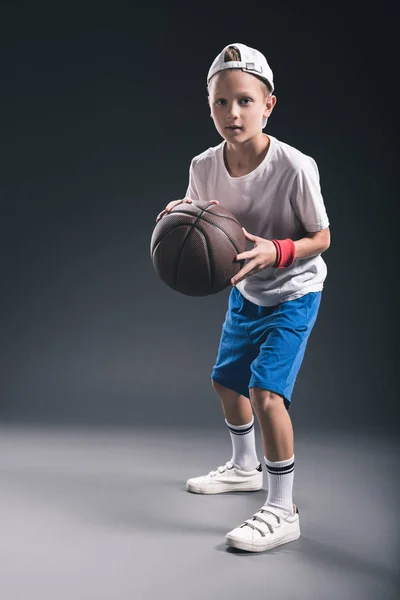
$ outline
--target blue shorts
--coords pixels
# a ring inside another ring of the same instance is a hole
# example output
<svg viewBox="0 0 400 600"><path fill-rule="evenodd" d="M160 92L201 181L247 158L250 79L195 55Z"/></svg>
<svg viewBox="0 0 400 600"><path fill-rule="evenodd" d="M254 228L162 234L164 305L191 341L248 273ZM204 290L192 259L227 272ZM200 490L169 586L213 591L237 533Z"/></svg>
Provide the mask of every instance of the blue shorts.
<svg viewBox="0 0 400 600"><path fill-rule="evenodd" d="M306 347L307 341L317 317L322 292L310 292L295 300L287 301L275 306L265 307L259 306L246 299L234 286L230 292L228 309L222 331L218 353L211 377L216 382L249 398L249 388L258 387L271 391L282 396L287 410L290 406L291 397L296 378L302 362Z"/></svg>

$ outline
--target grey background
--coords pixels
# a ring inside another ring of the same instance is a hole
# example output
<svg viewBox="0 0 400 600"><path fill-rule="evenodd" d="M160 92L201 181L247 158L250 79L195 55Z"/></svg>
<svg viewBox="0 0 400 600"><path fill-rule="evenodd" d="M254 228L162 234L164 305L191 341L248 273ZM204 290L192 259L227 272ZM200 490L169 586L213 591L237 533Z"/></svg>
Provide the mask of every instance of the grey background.
<svg viewBox="0 0 400 600"><path fill-rule="evenodd" d="M322 9L313 4L280 3L257 15L212 5L212 14L205 5L192 16L190 7L163 3L125 4L95 9L84 3L79 10L3 3L0 63L2 81L1 120L2 293L1 298L1 417L4 422L175 424L213 424L220 416L219 402L208 383L230 290L209 298L189 298L171 291L158 279L150 260L149 245L156 214L172 199L182 197L186 189L190 159L221 139L215 130L206 105L205 76L210 63L224 45L239 40L264 50L274 70L278 102L266 131L314 157L319 166L324 197L331 223L332 246L323 256L329 268L320 312L294 392L292 415L299 427L397 428L399 411L396 395L397 330L394 266L397 193L394 183L391 72L394 47L390 34L391 17L383 12L368 14L350 3L345 11L335 4Z"/></svg>

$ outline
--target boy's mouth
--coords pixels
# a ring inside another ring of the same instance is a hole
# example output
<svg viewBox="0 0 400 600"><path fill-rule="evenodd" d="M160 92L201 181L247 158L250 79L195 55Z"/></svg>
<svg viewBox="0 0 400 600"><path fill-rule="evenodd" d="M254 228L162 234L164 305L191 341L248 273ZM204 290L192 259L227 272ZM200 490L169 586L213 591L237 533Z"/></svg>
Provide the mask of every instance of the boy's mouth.
<svg viewBox="0 0 400 600"><path fill-rule="evenodd" d="M236 129L241 130L242 128L243 127L236 126L228 126L226 127L227 129L236 130Z"/></svg>

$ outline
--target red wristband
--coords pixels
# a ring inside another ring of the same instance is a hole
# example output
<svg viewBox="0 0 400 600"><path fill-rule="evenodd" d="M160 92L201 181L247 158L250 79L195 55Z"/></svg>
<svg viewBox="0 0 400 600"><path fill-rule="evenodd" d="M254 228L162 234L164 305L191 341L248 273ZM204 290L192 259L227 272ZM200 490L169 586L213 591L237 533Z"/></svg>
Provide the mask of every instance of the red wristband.
<svg viewBox="0 0 400 600"><path fill-rule="evenodd" d="M295 246L293 240L289 239L282 240L272 240L276 248L277 252L277 260L274 268L281 268L288 267L292 265L295 259Z"/></svg>

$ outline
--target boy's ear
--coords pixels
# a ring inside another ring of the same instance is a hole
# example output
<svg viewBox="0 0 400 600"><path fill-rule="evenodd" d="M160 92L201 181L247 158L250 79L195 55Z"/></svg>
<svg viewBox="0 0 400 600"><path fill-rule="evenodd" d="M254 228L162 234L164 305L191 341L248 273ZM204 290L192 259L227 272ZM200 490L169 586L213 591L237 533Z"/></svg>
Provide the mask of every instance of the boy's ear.
<svg viewBox="0 0 400 600"><path fill-rule="evenodd" d="M277 100L275 95L270 95L267 99L267 103L268 107L272 110L273 109L275 105Z"/></svg>
<svg viewBox="0 0 400 600"><path fill-rule="evenodd" d="M273 95L271 95L266 98L266 102L264 114L265 117L269 117L270 113L271 114L274 107L276 103L276 97Z"/></svg>

